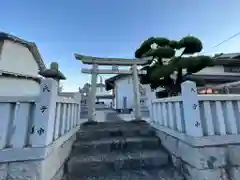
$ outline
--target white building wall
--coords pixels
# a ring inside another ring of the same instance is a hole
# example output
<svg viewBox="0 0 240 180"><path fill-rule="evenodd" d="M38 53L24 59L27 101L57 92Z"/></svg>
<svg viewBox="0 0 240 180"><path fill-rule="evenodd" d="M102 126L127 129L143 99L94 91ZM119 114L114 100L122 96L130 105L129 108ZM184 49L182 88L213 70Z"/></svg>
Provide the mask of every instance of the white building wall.
<svg viewBox="0 0 240 180"><path fill-rule="evenodd" d="M129 77L125 77L116 81L115 84L116 91L115 98L115 106L114 108L118 109L122 109L124 108L124 104L123 100L125 96L127 99L127 108L134 108L134 96L133 89L132 76L127 76ZM145 89L146 95L146 96L144 96L140 97L140 101L142 101L145 103L141 104L142 106L147 105L147 92L146 90L148 86L149 85L143 85L141 86Z"/></svg>
<svg viewBox="0 0 240 180"><path fill-rule="evenodd" d="M115 83L116 93L115 97L116 101L116 109L122 109L123 107L123 98L126 97L127 97L127 108L132 108L134 104L133 99L134 97L133 92L132 77L130 76L126 76L128 77L125 77L116 81Z"/></svg>
<svg viewBox="0 0 240 180"><path fill-rule="evenodd" d="M13 42L5 39L0 56L0 70L9 72L14 73L36 77L38 76L39 67L34 58L32 54L27 47L24 46L18 43ZM29 79L24 79L9 77L0 76L0 96L32 96L39 94L40 90L40 86L39 85L36 81Z"/></svg>
<svg viewBox="0 0 240 180"><path fill-rule="evenodd" d="M40 92L40 86L36 81L27 79L8 78L1 76L0 77L0 96L34 96L39 94Z"/></svg>
<svg viewBox="0 0 240 180"><path fill-rule="evenodd" d="M2 52L0 58L0 70L11 72L28 75L33 76L38 76L38 70L39 68L32 54L29 50L29 49L22 45L18 43L13 42L8 40L5 40L2 48ZM1 87L3 86L0 83Z"/></svg>

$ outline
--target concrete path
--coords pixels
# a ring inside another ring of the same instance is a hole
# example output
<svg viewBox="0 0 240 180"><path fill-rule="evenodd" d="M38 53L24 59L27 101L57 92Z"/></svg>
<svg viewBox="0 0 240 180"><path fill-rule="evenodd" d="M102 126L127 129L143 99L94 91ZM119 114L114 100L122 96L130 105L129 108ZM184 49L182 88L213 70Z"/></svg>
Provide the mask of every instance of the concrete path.
<svg viewBox="0 0 240 180"><path fill-rule="evenodd" d="M119 116L117 112L113 111L111 112L107 112L106 115L106 121L123 121L123 119Z"/></svg>
<svg viewBox="0 0 240 180"><path fill-rule="evenodd" d="M109 121L117 121L121 120L130 121L134 119L134 114L133 112L129 114L125 113L117 113L115 110L111 109L98 109L97 112L98 116L98 120L96 120L100 122ZM142 118L143 120L147 120L148 121L150 117L149 116L149 112L141 112ZM86 119L87 121L87 112L85 112L81 114L81 119Z"/></svg>

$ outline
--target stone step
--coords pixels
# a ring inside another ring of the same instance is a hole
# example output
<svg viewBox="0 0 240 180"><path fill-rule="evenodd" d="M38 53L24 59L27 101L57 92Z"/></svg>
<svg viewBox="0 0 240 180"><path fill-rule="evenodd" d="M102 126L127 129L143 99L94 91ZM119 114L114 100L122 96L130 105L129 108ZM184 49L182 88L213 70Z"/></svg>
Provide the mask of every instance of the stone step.
<svg viewBox="0 0 240 180"><path fill-rule="evenodd" d="M133 152L137 150L152 149L161 148L161 144L159 138L155 137L129 137L125 138L121 137L115 137L111 138L108 138L99 140L89 141L82 141L84 142L79 141L75 142L73 146L73 154L82 153L91 153L93 152L104 153L116 151L124 151Z"/></svg>
<svg viewBox="0 0 240 180"><path fill-rule="evenodd" d="M85 175L103 175L109 172L115 172L113 171L132 169L130 170L145 168L152 168L161 167L168 164L168 154L160 150L153 151L140 151L129 153L128 151L127 153L115 152L102 154L82 155L75 156L70 159L68 163L68 171L71 176L76 177L81 177Z"/></svg>
<svg viewBox="0 0 240 180"><path fill-rule="evenodd" d="M71 175L66 175L66 178L63 180L67 179L72 180L184 180L184 177L173 168L171 166L167 166L165 167L160 169L142 170L125 170L114 172L110 172L106 174L97 176L91 175L79 178L75 178L70 176Z"/></svg>
<svg viewBox="0 0 240 180"><path fill-rule="evenodd" d="M108 120L110 121L100 122L95 122L97 121L90 122L86 122L81 125L81 129L100 129L104 128L121 127L133 127L137 125L138 126L146 126L149 124L146 121L142 120L122 121L124 120L112 121Z"/></svg>
<svg viewBox="0 0 240 180"><path fill-rule="evenodd" d="M91 129L85 130L87 129L81 129L77 132L76 137L77 135L77 140L96 140L104 138L115 137L132 137L137 136L144 137L155 136L155 131L152 127L148 126L144 127L140 127L136 125L135 126L130 128L128 127L117 127L107 128L95 129Z"/></svg>

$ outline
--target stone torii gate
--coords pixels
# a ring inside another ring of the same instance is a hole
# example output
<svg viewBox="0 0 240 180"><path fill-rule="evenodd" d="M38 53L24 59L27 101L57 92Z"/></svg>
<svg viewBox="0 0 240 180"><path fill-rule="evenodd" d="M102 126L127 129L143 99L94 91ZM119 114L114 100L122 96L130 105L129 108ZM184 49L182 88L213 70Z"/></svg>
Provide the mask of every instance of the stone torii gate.
<svg viewBox="0 0 240 180"><path fill-rule="evenodd" d="M135 113L135 117L136 121L141 119L140 104L139 82L138 74L142 74L146 72L144 71L138 71L137 66L138 65L142 65L146 64L149 59L150 58L138 60L140 59L133 59L111 58L103 58L88 56L86 56L78 54L74 54L76 59L81 61L83 64L87 64L92 65L92 69L82 69L82 73L91 74L92 74L91 81L91 90L89 95L88 112L88 121L94 121L95 115L95 107L96 91L97 75L100 74L127 74L132 75L133 79L133 85L134 97ZM129 70L120 70L119 71L118 66L128 66L133 67ZM108 66L112 66L112 70L110 69L99 69L98 67L99 65Z"/></svg>

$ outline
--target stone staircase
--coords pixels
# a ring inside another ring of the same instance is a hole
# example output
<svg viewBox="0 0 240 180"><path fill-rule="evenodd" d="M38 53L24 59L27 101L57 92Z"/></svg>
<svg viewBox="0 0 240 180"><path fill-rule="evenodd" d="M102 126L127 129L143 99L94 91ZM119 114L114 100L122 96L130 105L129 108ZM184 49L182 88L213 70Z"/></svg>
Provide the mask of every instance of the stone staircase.
<svg viewBox="0 0 240 180"><path fill-rule="evenodd" d="M138 179L143 180L183 180L184 178L179 174L176 171L173 167L169 158L168 154L161 145L160 140L156 137L153 129L144 121L133 121L129 122L119 121L115 122L87 123L82 125L80 130L77 134L77 139L73 146L73 149L66 167L66 177L70 180L85 180L89 179L102 180L134 180Z"/></svg>

